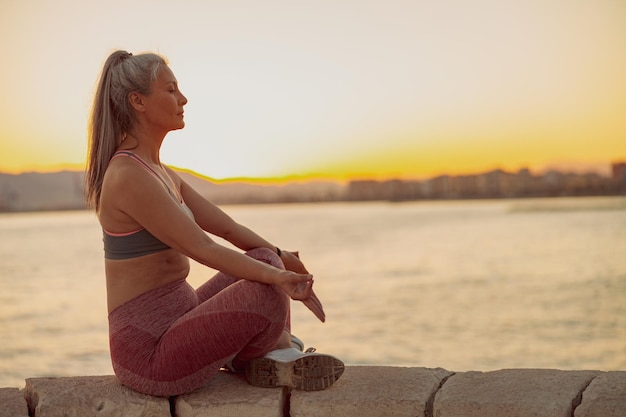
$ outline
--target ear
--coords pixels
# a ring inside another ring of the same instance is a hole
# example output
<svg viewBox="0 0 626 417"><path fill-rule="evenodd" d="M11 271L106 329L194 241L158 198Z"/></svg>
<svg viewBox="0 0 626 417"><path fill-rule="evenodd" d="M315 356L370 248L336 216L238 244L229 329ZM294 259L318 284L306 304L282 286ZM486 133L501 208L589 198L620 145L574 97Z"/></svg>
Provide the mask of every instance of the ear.
<svg viewBox="0 0 626 417"><path fill-rule="evenodd" d="M129 94L128 99L131 106L135 110L141 112L145 111L145 107L144 96L141 94L137 92L133 92Z"/></svg>

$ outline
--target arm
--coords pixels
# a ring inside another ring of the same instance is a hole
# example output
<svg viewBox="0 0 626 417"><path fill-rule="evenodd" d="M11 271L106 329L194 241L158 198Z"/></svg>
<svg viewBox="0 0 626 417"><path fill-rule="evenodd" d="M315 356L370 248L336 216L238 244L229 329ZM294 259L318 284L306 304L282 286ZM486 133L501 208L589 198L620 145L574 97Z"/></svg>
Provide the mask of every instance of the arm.
<svg viewBox="0 0 626 417"><path fill-rule="evenodd" d="M309 275L285 271L255 260L236 251L231 250L216 243L186 214L163 186L149 173L131 161L116 161L115 167L110 166L103 187L103 196L102 215L108 220L129 228L139 225L145 228L162 241L175 250L203 264L231 275L258 282L278 285L293 298L297 299L309 297L313 278Z"/></svg>
<svg viewBox="0 0 626 417"><path fill-rule="evenodd" d="M204 230L228 241L237 247L245 251L259 247L264 247L276 251L277 247L248 228L236 222L219 208L203 197L198 193L175 173L171 171L172 175L176 176L180 186L181 193L185 202L193 212L197 224ZM300 258L298 252L281 251L281 258L287 270L302 274L310 275ZM326 321L322 305L312 289L310 298L300 300L322 321Z"/></svg>
<svg viewBox="0 0 626 417"><path fill-rule="evenodd" d="M196 222L203 230L226 240L235 246L245 251L256 248L261 247L267 248L276 251L276 247L266 240L248 228L236 222L229 216L219 208L203 197L184 181L178 177L180 184L180 190L186 205L193 211Z"/></svg>

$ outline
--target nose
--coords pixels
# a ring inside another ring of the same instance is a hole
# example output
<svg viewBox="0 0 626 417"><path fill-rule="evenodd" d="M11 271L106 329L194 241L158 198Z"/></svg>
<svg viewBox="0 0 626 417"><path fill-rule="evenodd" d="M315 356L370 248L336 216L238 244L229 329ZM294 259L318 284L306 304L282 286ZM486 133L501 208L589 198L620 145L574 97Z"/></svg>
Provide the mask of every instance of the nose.
<svg viewBox="0 0 626 417"><path fill-rule="evenodd" d="M179 100L182 106L186 105L188 101L186 97L181 93L180 94L180 100Z"/></svg>

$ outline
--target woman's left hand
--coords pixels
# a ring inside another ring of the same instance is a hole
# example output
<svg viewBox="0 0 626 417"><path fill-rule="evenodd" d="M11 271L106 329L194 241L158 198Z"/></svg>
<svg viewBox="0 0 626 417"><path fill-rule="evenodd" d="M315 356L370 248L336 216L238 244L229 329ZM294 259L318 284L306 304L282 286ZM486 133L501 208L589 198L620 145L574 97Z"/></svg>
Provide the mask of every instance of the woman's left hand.
<svg viewBox="0 0 626 417"><path fill-rule="evenodd" d="M302 274L310 274L300 259L298 251L294 252L282 251L281 259L285 265L285 269L291 271ZM306 285L311 285L310 294L307 298L300 299L306 307L313 312L320 321L325 322L325 315L321 301L318 298L312 288L312 282Z"/></svg>

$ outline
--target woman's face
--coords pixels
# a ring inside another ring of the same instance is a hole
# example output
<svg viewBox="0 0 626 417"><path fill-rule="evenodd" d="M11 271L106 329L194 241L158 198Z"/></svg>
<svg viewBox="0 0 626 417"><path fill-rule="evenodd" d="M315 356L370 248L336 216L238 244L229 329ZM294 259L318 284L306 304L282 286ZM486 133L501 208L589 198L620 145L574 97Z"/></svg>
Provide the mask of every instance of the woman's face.
<svg viewBox="0 0 626 417"><path fill-rule="evenodd" d="M176 78L168 66L162 65L157 78L151 83L151 92L148 96L144 96L145 110L145 117L150 124L166 131L181 129L185 126L183 106L188 102L186 98L179 90Z"/></svg>

